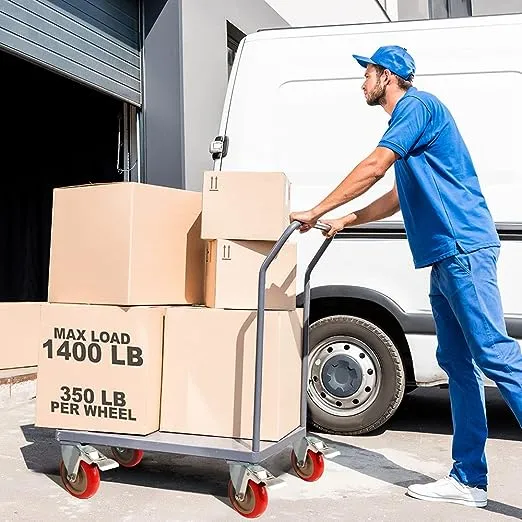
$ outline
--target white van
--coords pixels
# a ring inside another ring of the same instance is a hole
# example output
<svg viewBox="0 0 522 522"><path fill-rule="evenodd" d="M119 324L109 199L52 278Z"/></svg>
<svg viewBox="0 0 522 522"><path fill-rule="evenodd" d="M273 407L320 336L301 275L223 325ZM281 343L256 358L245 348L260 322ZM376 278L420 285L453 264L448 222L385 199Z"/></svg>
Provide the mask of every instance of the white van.
<svg viewBox="0 0 522 522"><path fill-rule="evenodd" d="M522 340L522 169L519 158L522 142L522 14L458 19L270 30L246 36L236 57L225 102L218 141L226 141L225 153L214 153L215 170L284 171L292 182L292 210L307 210L337 186L347 173L373 150L387 127L389 116L379 107L368 107L361 90L364 71L353 59L351 54L371 55L381 45L397 44L406 48L416 61L417 73L413 84L419 89L432 92L449 107L471 152L485 197L497 224L502 242L498 276L509 334ZM428 293L430 268L415 271L400 213L386 220L338 233L312 275L310 378L308 388L310 419L316 426L335 433L358 434L369 432L384 424L398 408L405 392L416 387L446 384L447 378L435 360L436 340ZM304 270L323 238L317 230L298 236L298 280L302 285ZM365 195L330 215L339 215L361 207L390 190L395 179L392 170Z"/></svg>

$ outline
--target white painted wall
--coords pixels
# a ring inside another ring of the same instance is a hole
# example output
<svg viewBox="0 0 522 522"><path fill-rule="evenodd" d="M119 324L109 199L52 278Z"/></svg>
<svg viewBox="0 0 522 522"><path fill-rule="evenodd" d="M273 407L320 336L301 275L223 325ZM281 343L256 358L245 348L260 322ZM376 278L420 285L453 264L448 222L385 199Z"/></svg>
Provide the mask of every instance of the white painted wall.
<svg viewBox="0 0 522 522"><path fill-rule="evenodd" d="M285 27L289 24L263 0L219 0L214 2L207 0L182 0L182 34L184 131L185 169L185 187L190 190L201 190L203 171L214 167L208 148L211 141L218 134L224 99L228 81L226 20L228 20L246 34L256 31L261 28Z"/></svg>
<svg viewBox="0 0 522 522"><path fill-rule="evenodd" d="M384 3L383 7L385 7L387 14L391 21L398 21L399 19L399 0L381 0L381 6Z"/></svg>
<svg viewBox="0 0 522 522"><path fill-rule="evenodd" d="M325 25L332 24L347 24L369 22L389 21L381 7L388 3L392 4L392 11L395 0L361 0L265 0L269 4L287 20L293 26Z"/></svg>

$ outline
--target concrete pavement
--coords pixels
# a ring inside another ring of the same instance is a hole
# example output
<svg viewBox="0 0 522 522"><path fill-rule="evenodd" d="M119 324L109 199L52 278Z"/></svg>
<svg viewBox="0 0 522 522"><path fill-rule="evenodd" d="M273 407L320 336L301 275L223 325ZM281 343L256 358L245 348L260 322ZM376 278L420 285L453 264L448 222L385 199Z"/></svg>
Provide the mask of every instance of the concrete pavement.
<svg viewBox="0 0 522 522"><path fill-rule="evenodd" d="M447 472L450 465L451 426L447 390L420 390L407 397L400 410L385 430L365 437L322 436L342 454L327 464L325 474L318 482L307 484L290 473L289 450L265 463L267 468L287 481L287 487L269 492L269 506L261 520L284 521L341 521L349 520L372 521L449 521L522 520L522 432L495 390L488 398L488 415L490 419L490 439L488 446L490 469L490 501L487 509L474 509L454 505L426 503L405 497L405 489L409 484L439 478ZM34 401L0 408L0 521L62 521L88 518L98 521L180 521L209 522L246 520L233 511L226 496L228 469L224 462L197 458L148 453L138 468L112 470L102 474L102 482L98 493L90 500L77 500L61 488L57 471L60 455L53 431L34 429Z"/></svg>

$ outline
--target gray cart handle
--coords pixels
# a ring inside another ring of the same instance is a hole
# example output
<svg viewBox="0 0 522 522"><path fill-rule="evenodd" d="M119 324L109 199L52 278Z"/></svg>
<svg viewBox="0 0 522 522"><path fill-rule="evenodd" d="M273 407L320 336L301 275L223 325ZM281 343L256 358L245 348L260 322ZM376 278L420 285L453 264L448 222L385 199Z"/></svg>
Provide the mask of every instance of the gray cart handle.
<svg viewBox="0 0 522 522"><path fill-rule="evenodd" d="M264 339L265 291L267 269L288 239L303 223L294 220L286 229L267 256L260 268L259 274L258 293L257 320L255 373L254 402L253 429L252 451L257 453L260 449L260 429L263 361ZM309 264L305 272L304 289L303 323L302 352L301 397L301 410L300 423L301 427L306 427L307 403L308 356L309 346L310 287L310 277L313 269L334 237L327 237ZM323 231L330 231L330 226L323 223L317 222L313 227Z"/></svg>

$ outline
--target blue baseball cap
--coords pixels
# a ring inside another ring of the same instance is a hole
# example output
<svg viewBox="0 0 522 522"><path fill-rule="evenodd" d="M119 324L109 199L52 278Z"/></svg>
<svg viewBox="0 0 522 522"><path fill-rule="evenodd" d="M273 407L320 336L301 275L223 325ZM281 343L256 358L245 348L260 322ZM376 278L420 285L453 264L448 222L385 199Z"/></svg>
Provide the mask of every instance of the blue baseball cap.
<svg viewBox="0 0 522 522"><path fill-rule="evenodd" d="M377 65L389 70L393 73L405 80L410 81L412 80L415 73L415 63L413 59L406 49L399 46L392 45L380 47L370 58L357 55L352 55L355 59L362 67L366 67L370 64Z"/></svg>

